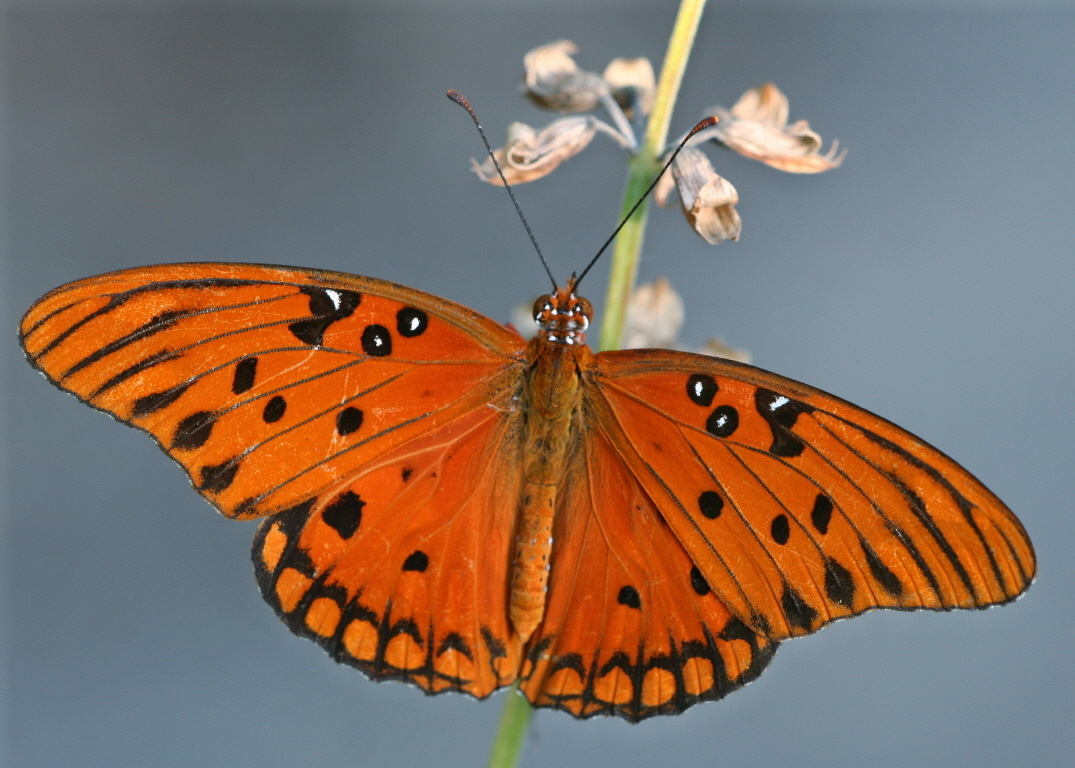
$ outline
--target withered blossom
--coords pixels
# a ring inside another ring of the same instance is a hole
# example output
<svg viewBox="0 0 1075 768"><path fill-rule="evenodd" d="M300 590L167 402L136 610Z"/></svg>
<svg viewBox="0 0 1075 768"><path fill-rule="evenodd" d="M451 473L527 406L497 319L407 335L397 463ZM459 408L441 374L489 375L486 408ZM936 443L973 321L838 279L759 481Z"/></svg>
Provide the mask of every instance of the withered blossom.
<svg viewBox="0 0 1075 768"><path fill-rule="evenodd" d="M734 207L740 198L733 185L715 172L707 156L699 150L685 146L673 163L669 172L664 175L655 190L655 199L659 205L665 206L673 185L678 190L682 209L688 221L697 233L710 244L717 244L724 240L738 240L741 230L741 219Z"/></svg>
<svg viewBox="0 0 1075 768"><path fill-rule="evenodd" d="M653 67L646 58L612 60L601 75L581 69L572 57L578 49L570 40L559 40L531 50L525 57L524 93L538 106L563 113L580 113L602 108L610 118L609 124L591 115L560 118L541 130L516 122L509 127L507 144L494 152L510 184L525 183L542 177L585 148L597 132L605 133L632 155L640 150L632 120L640 121L651 112L656 91ZM654 196L659 205L665 206L676 189L687 220L699 236L713 244L740 238L742 222L735 208L739 198L735 186L719 175L698 147L711 140L780 170L797 173L816 173L838 167L845 155L836 142L823 154L821 138L804 119L788 125L788 99L773 83L748 90L730 110L717 106L707 113L718 118L718 123L694 135L656 186ZM497 185L502 183L491 160L472 164L481 180Z"/></svg>
<svg viewBox="0 0 1075 768"><path fill-rule="evenodd" d="M634 117L635 108L643 116L647 116L652 109L656 90L656 81L654 71L648 59L643 57L629 59L618 58L609 63L602 76L616 102L624 111L628 117Z"/></svg>
<svg viewBox="0 0 1075 768"><path fill-rule="evenodd" d="M696 135L696 140L713 139L743 155L784 171L795 173L816 173L832 169L840 165L847 151L838 152L838 141L833 142L828 152L821 154L822 141L820 136L810 128L806 119L788 125L789 104L786 96L771 82L747 91L730 110L717 106L712 108L711 113L719 118L717 125Z"/></svg>
<svg viewBox="0 0 1075 768"><path fill-rule="evenodd" d="M509 184L521 184L545 176L565 161L585 148L598 130L611 134L618 142L622 138L616 131L592 116L572 116L559 119L539 131L526 124L517 122L509 125L506 146L493 151ZM491 159L487 158L481 165L472 159L472 169L483 181L499 186L503 183Z"/></svg>
<svg viewBox="0 0 1075 768"><path fill-rule="evenodd" d="M638 285L633 292L627 308L624 331L624 349L656 348L673 348L685 319L684 303L667 278L662 276L651 283Z"/></svg>
<svg viewBox="0 0 1075 768"><path fill-rule="evenodd" d="M658 348L677 349L749 363L752 357L748 351L731 347L718 337L711 338L699 349L688 349L679 344L677 340L685 318L684 301L666 277L660 276L653 282L639 285L632 294L625 319L624 349Z"/></svg>
<svg viewBox="0 0 1075 768"><path fill-rule="evenodd" d="M531 50L524 58L525 75L525 93L539 107L564 113L573 113L593 110L600 106L602 96L609 93L609 87L599 75L580 69L571 57L578 49L570 40L560 40Z"/></svg>

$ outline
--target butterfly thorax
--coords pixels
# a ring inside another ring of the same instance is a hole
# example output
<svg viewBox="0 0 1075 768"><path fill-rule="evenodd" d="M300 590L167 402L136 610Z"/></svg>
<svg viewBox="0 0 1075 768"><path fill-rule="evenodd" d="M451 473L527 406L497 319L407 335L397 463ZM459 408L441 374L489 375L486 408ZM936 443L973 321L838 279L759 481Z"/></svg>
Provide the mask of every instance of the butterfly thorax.
<svg viewBox="0 0 1075 768"><path fill-rule="evenodd" d="M541 621L544 613L552 546L553 519L559 483L565 475L565 464L581 400L580 373L591 362L593 354L581 340L589 319L589 304L571 294L566 301L549 307L553 297L543 297L535 307L535 318L541 325L543 314L548 322L528 346L527 357L531 363L524 389L526 424L524 448L524 483L514 548L509 614L514 628L522 641L527 640Z"/></svg>

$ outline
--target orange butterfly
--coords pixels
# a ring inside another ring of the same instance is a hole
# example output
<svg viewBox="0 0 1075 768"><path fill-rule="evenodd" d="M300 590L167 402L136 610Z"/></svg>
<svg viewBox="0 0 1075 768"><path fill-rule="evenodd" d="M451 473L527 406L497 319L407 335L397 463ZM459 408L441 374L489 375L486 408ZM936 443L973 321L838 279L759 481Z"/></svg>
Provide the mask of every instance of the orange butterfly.
<svg viewBox="0 0 1075 768"><path fill-rule="evenodd" d="M513 330L442 298L373 278L309 269L239 264L179 264L125 270L68 284L41 298L22 319L21 339L31 364L81 400L151 434L210 502L229 518L265 518L254 540L253 558L261 591L289 627L374 679L404 679L431 693L462 691L480 698L516 681L534 706L563 709L580 718L610 713L635 721L722 697L761 674L781 641L873 608L982 608L1017 598L1034 577L1035 557L1025 530L1004 504L951 459L891 423L823 392L750 366L694 354L656 349L593 353L583 342L591 305L574 294L574 280L534 306L540 334L528 343Z"/></svg>

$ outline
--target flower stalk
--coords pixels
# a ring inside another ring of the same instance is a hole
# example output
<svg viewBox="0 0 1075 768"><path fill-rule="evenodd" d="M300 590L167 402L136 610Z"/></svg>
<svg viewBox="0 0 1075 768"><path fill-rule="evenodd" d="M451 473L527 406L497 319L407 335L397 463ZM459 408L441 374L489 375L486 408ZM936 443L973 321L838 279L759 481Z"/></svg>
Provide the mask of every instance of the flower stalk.
<svg viewBox="0 0 1075 768"><path fill-rule="evenodd" d="M647 125L642 145L630 162L620 215L625 216L646 190L660 168L658 157L664 148L676 99L706 0L682 0L663 63L652 110ZM616 349L621 345L628 303L634 289L647 221L648 203L644 201L618 235L615 245L598 344L598 350Z"/></svg>

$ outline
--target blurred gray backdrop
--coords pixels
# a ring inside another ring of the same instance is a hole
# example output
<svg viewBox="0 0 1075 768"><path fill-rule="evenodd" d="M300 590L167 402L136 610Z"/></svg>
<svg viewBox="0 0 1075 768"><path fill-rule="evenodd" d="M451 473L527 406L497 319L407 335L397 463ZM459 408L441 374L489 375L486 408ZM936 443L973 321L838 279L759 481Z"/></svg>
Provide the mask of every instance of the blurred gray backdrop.
<svg viewBox="0 0 1075 768"><path fill-rule="evenodd" d="M444 296L506 321L513 306L544 290L543 274L503 192L478 183L467 164L482 148L466 115L442 96L452 86L470 97L496 142L513 119L539 125L551 119L518 97L522 55L531 47L563 36L577 41L580 65L600 71L612 57L646 55L658 66L674 15L675 3L408 5L203 3L15 4L4 9L3 92L4 161L2 351L6 478L2 527L5 758L11 766L444 766L484 764L502 702L428 697L401 683L374 684L288 632L258 596L247 553L254 527L217 516L149 440L55 390L23 363L13 334L20 313L43 292L72 279L135 265L186 260L255 261L323 267L391 279ZM744 224L742 242L709 247L686 227L678 210L652 210L642 277L668 275L687 301L685 342L697 345L714 333L753 352L756 364L833 392L902 424L970 468L1022 517L1040 556L1040 576L1025 598L1000 610L947 614L875 613L785 644L761 679L723 701L636 725L540 712L526 748L525 766L1069 766L1075 758L1075 605L1073 284L1075 11L1024 4L906 9L882 3L739 5L715 2L706 10L671 132L684 131L715 101L730 106L745 89L772 79L790 96L792 114L851 149L843 168L818 177L789 176L726 152L712 152L717 169L738 187ZM544 180L519 189L521 202L558 275L578 269L614 227L625 169L621 151L599 137L587 151ZM599 303L606 271L588 281Z"/></svg>

